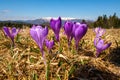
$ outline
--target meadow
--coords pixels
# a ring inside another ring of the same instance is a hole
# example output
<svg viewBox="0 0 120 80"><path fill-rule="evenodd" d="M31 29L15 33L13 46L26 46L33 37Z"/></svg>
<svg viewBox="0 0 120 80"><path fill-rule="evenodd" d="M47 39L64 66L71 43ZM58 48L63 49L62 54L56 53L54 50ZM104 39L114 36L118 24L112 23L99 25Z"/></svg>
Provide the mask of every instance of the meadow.
<svg viewBox="0 0 120 80"><path fill-rule="evenodd" d="M64 33L63 27L60 31L60 44L59 44L55 41L55 44L49 53L48 49L44 45L44 51L46 58L47 63L48 61L48 69L47 76L49 77L48 80L119 80L120 78L120 29L106 29L106 32L104 37L107 41L112 42L112 45L107 49L101 53L99 57L95 57L96 50L94 44L93 44L95 36L93 29L88 29L88 30L85 36L80 40L78 50L76 53L75 49L74 40L72 40L70 48L68 48L67 39L66 35ZM15 48L11 47L11 40L4 34L2 28L0 31L0 80L46 80L46 72L44 63L42 57L41 53L38 46L32 38L31 39L30 32L30 28L28 27L23 28L25 29L21 29L17 36L15 38ZM49 31L47 37L50 40L55 40L55 39L53 31L49 27Z"/></svg>

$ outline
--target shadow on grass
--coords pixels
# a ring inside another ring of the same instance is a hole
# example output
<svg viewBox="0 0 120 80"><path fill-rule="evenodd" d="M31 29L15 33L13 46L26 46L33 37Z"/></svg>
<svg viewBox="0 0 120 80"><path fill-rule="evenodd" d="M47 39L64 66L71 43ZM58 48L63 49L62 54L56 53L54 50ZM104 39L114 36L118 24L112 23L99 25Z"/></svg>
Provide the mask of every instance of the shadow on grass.
<svg viewBox="0 0 120 80"><path fill-rule="evenodd" d="M119 80L120 78L119 76L115 75L115 74L108 71L103 67L96 66L88 62L88 63L84 65L76 64L77 66L72 74L70 75L68 80ZM110 54L106 56L103 60L104 62L109 60L111 62L117 65L114 66L118 65L117 66L119 65L120 67L120 47L118 47L110 50ZM87 56L95 59L95 56L93 51L85 50L82 49L80 50L79 51L80 56Z"/></svg>
<svg viewBox="0 0 120 80"><path fill-rule="evenodd" d="M93 65L87 64L85 65L81 65L78 67L76 69L73 73L74 74L70 75L68 80L118 80L119 78L113 74L111 73L105 72L104 70L104 72L99 70L95 67L91 66Z"/></svg>
<svg viewBox="0 0 120 80"><path fill-rule="evenodd" d="M120 46L117 47L110 50L110 54L106 56L103 60L109 60L107 61L111 62L117 66L119 66L120 68Z"/></svg>
<svg viewBox="0 0 120 80"><path fill-rule="evenodd" d="M82 48L78 50L78 54L82 56L95 57L94 52L90 50L82 49Z"/></svg>

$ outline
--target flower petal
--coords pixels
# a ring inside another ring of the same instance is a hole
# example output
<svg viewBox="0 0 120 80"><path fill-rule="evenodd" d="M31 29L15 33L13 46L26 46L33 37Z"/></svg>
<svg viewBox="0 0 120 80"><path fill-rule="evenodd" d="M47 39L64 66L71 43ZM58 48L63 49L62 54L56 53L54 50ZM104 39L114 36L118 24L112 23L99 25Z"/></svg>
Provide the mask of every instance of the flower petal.
<svg viewBox="0 0 120 80"><path fill-rule="evenodd" d="M55 22L52 18L50 21L50 26L53 30L55 33L55 26L56 20Z"/></svg>
<svg viewBox="0 0 120 80"><path fill-rule="evenodd" d="M46 46L49 47L49 42L46 38L45 43L46 41Z"/></svg>
<svg viewBox="0 0 120 80"><path fill-rule="evenodd" d="M39 38L35 27L33 26L30 30L30 34L33 39L34 39L37 44L39 44Z"/></svg>
<svg viewBox="0 0 120 80"><path fill-rule="evenodd" d="M16 36L17 35L17 31L15 27L13 27L12 30L12 36Z"/></svg>
<svg viewBox="0 0 120 80"><path fill-rule="evenodd" d="M66 21L64 25L64 29L65 33L66 34L69 39L72 33L73 23L69 21Z"/></svg>
<svg viewBox="0 0 120 80"><path fill-rule="evenodd" d="M4 25L3 29L4 33L11 38L11 35L9 30L7 26L6 28Z"/></svg>
<svg viewBox="0 0 120 80"><path fill-rule="evenodd" d="M78 41L86 34L87 30L87 25L83 24L78 24L76 25L77 29L76 27L74 35L76 41L77 39Z"/></svg>
<svg viewBox="0 0 120 80"><path fill-rule="evenodd" d="M99 39L100 40L102 39L98 37L95 37L94 41L94 45L96 48L98 41L99 43Z"/></svg>
<svg viewBox="0 0 120 80"><path fill-rule="evenodd" d="M53 40L51 41L46 40L46 45L49 50L52 49L53 45L54 45L54 41Z"/></svg>
<svg viewBox="0 0 120 80"><path fill-rule="evenodd" d="M100 29L99 32L99 36L102 36L105 32L105 30L104 29Z"/></svg>
<svg viewBox="0 0 120 80"><path fill-rule="evenodd" d="M61 24L61 20L60 16L57 20L55 19L51 19L50 22L50 26L54 32L56 34L54 35L59 35L60 30L62 22ZM59 41L58 39L57 41ZM59 37L58 36L58 38L59 38Z"/></svg>
<svg viewBox="0 0 120 80"><path fill-rule="evenodd" d="M76 24L81 24L79 23L74 22L73 26L72 35L71 37L73 38L75 35L75 30L80 26Z"/></svg>
<svg viewBox="0 0 120 80"><path fill-rule="evenodd" d="M104 42L101 38L101 40L99 40L96 46L97 49L102 50L103 44L104 46Z"/></svg>
<svg viewBox="0 0 120 80"><path fill-rule="evenodd" d="M94 29L95 34L96 32L96 37L98 37L102 36L105 32L105 30L99 27L98 27Z"/></svg>
<svg viewBox="0 0 120 80"><path fill-rule="evenodd" d="M44 36L47 36L48 32L48 28L46 27L45 26L43 33Z"/></svg>
<svg viewBox="0 0 120 80"><path fill-rule="evenodd" d="M107 43L109 44L105 44L102 48L102 50L104 50L110 47L112 43Z"/></svg>
<svg viewBox="0 0 120 80"><path fill-rule="evenodd" d="M76 40L80 40L83 36L84 31L82 30L84 30L82 27L78 27L75 31L75 38Z"/></svg>
<svg viewBox="0 0 120 80"><path fill-rule="evenodd" d="M48 28L47 27L43 28L40 26L35 26L37 27L34 26L30 29L30 33L32 37L38 45L42 51L44 41L48 33Z"/></svg>
<svg viewBox="0 0 120 80"><path fill-rule="evenodd" d="M100 27L98 27L94 29L94 31L97 35L99 33L100 29Z"/></svg>

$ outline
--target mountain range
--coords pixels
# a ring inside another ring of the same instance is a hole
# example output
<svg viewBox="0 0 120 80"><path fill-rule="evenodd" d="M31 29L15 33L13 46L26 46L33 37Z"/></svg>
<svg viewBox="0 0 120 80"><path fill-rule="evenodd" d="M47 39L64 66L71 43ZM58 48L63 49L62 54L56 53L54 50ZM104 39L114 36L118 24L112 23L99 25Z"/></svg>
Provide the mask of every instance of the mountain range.
<svg viewBox="0 0 120 80"><path fill-rule="evenodd" d="M52 17L44 17L46 18L41 18L33 20L12 20L0 21L1 22L6 22L17 23L21 23L34 24L38 24L49 23L51 18ZM75 22L82 22L83 19L71 18L67 18L63 17L62 19L62 23L63 23L68 20ZM93 20L84 20L88 23L95 22Z"/></svg>

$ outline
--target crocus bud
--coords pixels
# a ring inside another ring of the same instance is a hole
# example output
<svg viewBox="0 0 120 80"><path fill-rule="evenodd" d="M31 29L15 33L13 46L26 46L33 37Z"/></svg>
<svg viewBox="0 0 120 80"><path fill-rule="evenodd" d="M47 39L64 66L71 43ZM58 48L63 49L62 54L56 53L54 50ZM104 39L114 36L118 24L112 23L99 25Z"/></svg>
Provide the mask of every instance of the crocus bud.
<svg viewBox="0 0 120 80"><path fill-rule="evenodd" d="M73 32L73 36L75 40L76 49L78 49L78 46L79 42L84 35L86 34L87 30L87 25L86 24L74 23L73 27L73 31L71 32Z"/></svg>
<svg viewBox="0 0 120 80"><path fill-rule="evenodd" d="M72 36L73 23L69 21L66 21L64 25L64 29L66 36L67 34L68 41L68 45L69 47L71 42Z"/></svg>
<svg viewBox="0 0 120 80"><path fill-rule="evenodd" d="M46 45L49 50L51 50L54 45L54 41L52 41L54 40L50 41L46 39L45 42L46 40Z"/></svg>
<svg viewBox="0 0 120 80"><path fill-rule="evenodd" d="M57 18L59 19L51 19L50 22L50 26L52 29L55 35L57 41L59 41L59 33L61 28L62 22L61 21L61 17Z"/></svg>

